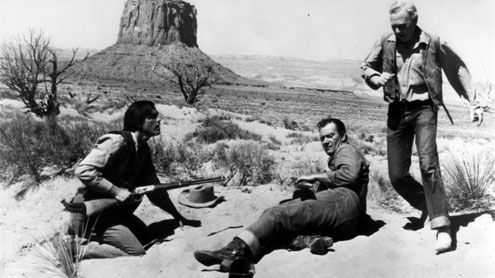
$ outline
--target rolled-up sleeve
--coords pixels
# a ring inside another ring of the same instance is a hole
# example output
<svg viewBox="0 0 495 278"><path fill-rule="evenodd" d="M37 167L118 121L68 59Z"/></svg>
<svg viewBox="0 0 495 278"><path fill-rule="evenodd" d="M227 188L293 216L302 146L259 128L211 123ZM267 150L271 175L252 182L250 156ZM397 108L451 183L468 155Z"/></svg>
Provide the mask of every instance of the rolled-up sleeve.
<svg viewBox="0 0 495 278"><path fill-rule="evenodd" d="M107 164L110 159L112 159L124 142L124 138L120 135L114 134L108 134L99 138L95 146L79 165L75 171L75 175L80 179L82 183L95 192L101 192L114 194L115 189L113 184L108 180L103 177L102 170Z"/></svg>
<svg viewBox="0 0 495 278"><path fill-rule="evenodd" d="M373 46L370 52L363 62L360 66L361 70L361 74L367 85L371 88L375 90L381 87L377 86L371 83L370 80L373 76L380 76L382 68L382 51L381 40L377 40Z"/></svg>
<svg viewBox="0 0 495 278"><path fill-rule="evenodd" d="M361 168L362 158L360 154L350 148L346 147L339 150L339 152L335 154L335 158L332 164L333 166L326 173L333 187L345 187L352 188L359 181L359 177Z"/></svg>

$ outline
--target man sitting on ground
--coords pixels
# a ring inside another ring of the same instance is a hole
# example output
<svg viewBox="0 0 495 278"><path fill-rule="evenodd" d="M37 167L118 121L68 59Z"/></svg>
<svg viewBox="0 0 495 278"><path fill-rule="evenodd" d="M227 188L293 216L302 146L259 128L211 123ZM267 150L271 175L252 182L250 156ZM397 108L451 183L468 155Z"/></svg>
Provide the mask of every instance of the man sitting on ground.
<svg viewBox="0 0 495 278"><path fill-rule="evenodd" d="M347 142L346 128L342 121L328 117L318 122L317 126L324 151L329 156L327 172L302 176L297 181L298 191L300 197L280 204L264 211L257 221L244 230L225 247L215 251L195 251L194 256L202 264L208 266L220 264L223 271L228 271L232 262L238 259L245 259L252 260L262 253L264 247L273 242L282 238L288 238L293 239L290 245L293 249L301 249L308 246L312 253L324 254L333 243L333 239L338 240L353 238L357 233L358 223L365 214L369 164L358 150ZM308 188L317 188L316 193L312 195Z"/></svg>

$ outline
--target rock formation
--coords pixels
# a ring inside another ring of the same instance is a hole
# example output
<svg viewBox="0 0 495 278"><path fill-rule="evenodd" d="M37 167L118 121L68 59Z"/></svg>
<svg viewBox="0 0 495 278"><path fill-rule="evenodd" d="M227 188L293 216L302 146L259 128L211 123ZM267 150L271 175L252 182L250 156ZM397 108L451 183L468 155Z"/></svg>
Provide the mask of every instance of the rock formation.
<svg viewBox="0 0 495 278"><path fill-rule="evenodd" d="M89 57L84 63L78 64L75 68L75 78L105 82L157 84L171 83L176 78L164 68L160 75L156 73L157 65L164 65L170 63L172 58L177 59L178 56L183 63L201 65L212 67L217 78L217 83L230 84L249 84L253 82L238 75L213 60L197 47L196 31L197 27L195 7L181 0L127 0L122 15L117 43Z"/></svg>
<svg viewBox="0 0 495 278"><path fill-rule="evenodd" d="M197 47L197 40L196 33L197 29L196 10L194 6L180 0L128 0L125 4L121 20L119 33L117 43L125 43L142 44L152 46L168 45L177 42L181 42L190 47Z"/></svg>

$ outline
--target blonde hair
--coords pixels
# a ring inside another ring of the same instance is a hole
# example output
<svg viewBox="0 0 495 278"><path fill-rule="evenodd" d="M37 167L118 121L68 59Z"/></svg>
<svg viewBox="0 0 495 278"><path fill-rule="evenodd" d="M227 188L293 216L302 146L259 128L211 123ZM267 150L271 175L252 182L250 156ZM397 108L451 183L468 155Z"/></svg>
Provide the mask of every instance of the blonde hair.
<svg viewBox="0 0 495 278"><path fill-rule="evenodd" d="M418 19L418 14L415 5L410 2L404 1L395 1L391 6L389 10L389 15L395 14L401 11L406 11L411 18L411 20L415 23L417 23Z"/></svg>

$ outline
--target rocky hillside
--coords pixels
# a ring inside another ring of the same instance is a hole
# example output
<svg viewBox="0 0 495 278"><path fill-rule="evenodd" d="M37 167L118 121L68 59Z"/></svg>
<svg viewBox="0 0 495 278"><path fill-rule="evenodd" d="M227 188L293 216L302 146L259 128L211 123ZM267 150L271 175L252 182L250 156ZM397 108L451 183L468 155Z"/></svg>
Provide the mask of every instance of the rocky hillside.
<svg viewBox="0 0 495 278"><path fill-rule="evenodd" d="M208 66L213 67L218 83L229 84L258 85L263 82L249 80L238 75L213 60L198 48L196 34L197 26L195 6L180 0L127 0L122 15L117 43L89 57L85 62L78 65L74 77L78 78L103 82L166 83L173 79L172 74L160 67L161 72L156 73L157 65L169 64L171 59L179 57L183 63Z"/></svg>

